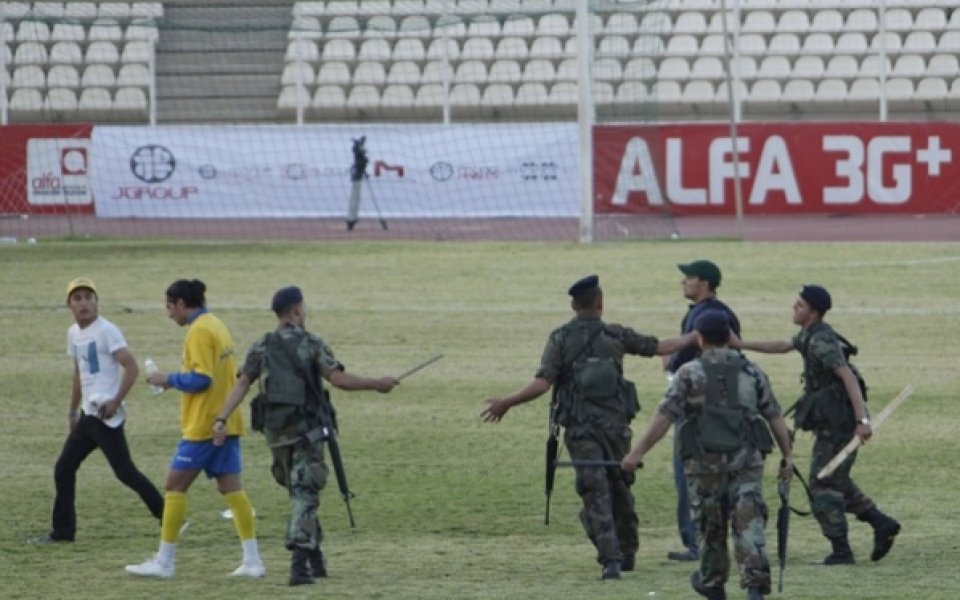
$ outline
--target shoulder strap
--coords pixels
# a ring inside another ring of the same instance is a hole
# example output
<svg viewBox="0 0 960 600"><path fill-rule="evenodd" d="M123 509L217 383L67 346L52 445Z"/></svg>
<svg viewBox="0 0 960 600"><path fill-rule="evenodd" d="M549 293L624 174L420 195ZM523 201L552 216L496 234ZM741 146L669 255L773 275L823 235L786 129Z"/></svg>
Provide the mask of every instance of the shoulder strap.
<svg viewBox="0 0 960 600"><path fill-rule="evenodd" d="M285 341L276 333L269 334L274 336L276 343L280 345L293 366L299 371L310 391L316 395L319 401L322 400L322 393L315 379L297 354L295 354Z"/></svg>
<svg viewBox="0 0 960 600"><path fill-rule="evenodd" d="M592 346L595 339L599 334L605 330L605 326L601 321L600 327L589 336L587 340L574 357L570 364L575 364Z"/></svg>

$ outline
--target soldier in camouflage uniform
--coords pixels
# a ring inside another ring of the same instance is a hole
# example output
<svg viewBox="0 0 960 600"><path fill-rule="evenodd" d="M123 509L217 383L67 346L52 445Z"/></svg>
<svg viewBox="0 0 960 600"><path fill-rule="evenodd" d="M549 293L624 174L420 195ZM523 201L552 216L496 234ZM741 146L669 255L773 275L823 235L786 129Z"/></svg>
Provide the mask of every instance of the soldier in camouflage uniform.
<svg viewBox="0 0 960 600"><path fill-rule="evenodd" d="M649 357L669 354L692 342L694 336L661 340L619 325L602 322L603 298L597 275L591 275L575 283L568 291L576 317L551 333L542 355L541 364L532 381L511 395L501 398L490 398L482 416L486 422L498 422L512 406L535 399L555 386L557 422L565 428L564 441L573 462L593 460L618 462L629 449L631 438L630 421L637 410L620 391L604 398L588 398L575 379L575 366L582 360L598 358L613 360L615 384L622 380L622 361L625 353ZM597 560L603 567L601 574L602 579L619 579L621 570L633 570L638 544L638 521L630 488L634 478L613 467L576 465L575 487L583 502L580 518L587 535L597 549Z"/></svg>
<svg viewBox="0 0 960 600"><path fill-rule="evenodd" d="M821 319L833 304L829 292L820 285L804 285L793 307L793 322L802 329L791 339L753 342L739 341L740 348L770 353L784 353L794 350L801 352L804 362L804 395L797 405L796 423L799 428L812 431L815 436L810 472L811 507L823 534L831 542L832 552L820 563L826 565L853 564L855 559L848 541L848 526L845 512L855 515L858 520L869 523L874 530L874 544L870 559L878 561L889 552L900 529L900 523L879 510L873 500L861 491L851 478L850 473L856 458L856 451L829 477L820 480L815 475L856 435L866 442L872 435L864 395L856 374L847 361L837 333Z"/></svg>
<svg viewBox="0 0 960 600"><path fill-rule="evenodd" d="M306 419L278 429L269 428L269 416L264 432L273 457L272 473L277 482L288 489L292 507L285 537L285 546L293 553L289 585L314 584L314 577L326 577L326 566L320 547L322 532L317 516L318 496L326 481L328 469L325 463L322 440L310 443L305 434L318 426ZM277 335L282 343L294 349L303 365L317 375L317 387L322 390L322 378L341 390L376 390L384 394L400 383L393 377L366 378L347 373L330 348L320 337L305 331L306 311L300 289L292 286L277 291L271 304L279 322L277 330L262 337L251 346L235 386L226 400L214 429L214 441L222 437L222 423L243 399L253 382L262 377L278 376L282 373L271 373L267 359L271 342ZM299 372L282 372L283 377L302 378ZM308 389L301 382L292 381L294 389Z"/></svg>
<svg viewBox="0 0 960 600"><path fill-rule="evenodd" d="M727 529L732 528L735 558L740 572L740 586L748 590L748 600L758 600L770 591L770 571L764 532L768 512L762 496L762 480L765 455L773 448L767 422L783 455L780 477L788 479L792 476L792 458L789 434L766 375L756 366L728 347L730 324L726 315L717 309L701 313L694 324L702 350L701 356L682 366L669 386L657 413L637 445L622 461L622 469L632 473L642 462L643 456L663 437L674 422L684 420L676 435L680 438L679 450L690 487L691 504L699 532L700 569L691 574L692 587L700 594L712 600L726 599L724 584L729 576L730 563L727 545ZM719 419L712 419L711 415L724 415Z"/></svg>

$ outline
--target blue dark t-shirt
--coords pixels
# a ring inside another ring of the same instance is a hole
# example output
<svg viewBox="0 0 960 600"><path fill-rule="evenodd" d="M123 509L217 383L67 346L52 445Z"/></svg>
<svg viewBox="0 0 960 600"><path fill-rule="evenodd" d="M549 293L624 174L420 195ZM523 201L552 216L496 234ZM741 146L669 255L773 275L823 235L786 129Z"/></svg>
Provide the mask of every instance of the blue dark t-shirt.
<svg viewBox="0 0 960 600"><path fill-rule="evenodd" d="M729 319L732 331L739 337L741 336L740 323L735 313L724 303L715 297L710 297L698 303L690 305L681 323L681 334L686 334L694 331L694 324L699 315L708 310L719 310L725 313ZM674 373L684 364L698 357L700 353L700 348L694 344L685 347L671 356L667 364L667 369L670 373Z"/></svg>

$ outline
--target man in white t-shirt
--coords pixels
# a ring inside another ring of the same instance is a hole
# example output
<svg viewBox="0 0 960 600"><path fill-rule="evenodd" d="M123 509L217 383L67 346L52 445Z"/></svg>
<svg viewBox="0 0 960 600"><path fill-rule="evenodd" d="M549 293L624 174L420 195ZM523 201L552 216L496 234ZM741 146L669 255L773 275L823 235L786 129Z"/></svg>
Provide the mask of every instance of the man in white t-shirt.
<svg viewBox="0 0 960 600"><path fill-rule="evenodd" d="M98 314L98 297L93 280L78 277L69 283L67 289L67 304L76 320L67 333L67 352L73 358L74 371L68 411L69 433L56 464L54 473L56 493L52 515L52 528L49 533L32 539L31 543L73 542L76 531L76 513L75 506L76 474L81 464L92 451L99 447L119 480L139 495L154 517L161 519L164 499L157 489L137 468L131 458L123 427L126 415L123 400L136 381L139 373L139 368L119 328Z"/></svg>

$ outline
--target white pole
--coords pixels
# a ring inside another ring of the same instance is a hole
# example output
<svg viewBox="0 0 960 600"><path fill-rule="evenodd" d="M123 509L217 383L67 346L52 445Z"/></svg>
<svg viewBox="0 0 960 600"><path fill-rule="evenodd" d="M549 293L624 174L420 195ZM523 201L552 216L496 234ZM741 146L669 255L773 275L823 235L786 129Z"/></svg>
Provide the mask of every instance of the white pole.
<svg viewBox="0 0 960 600"><path fill-rule="evenodd" d="M7 91L5 78L0 78L0 125L8 125L8 120ZM0 12L0 49L2 49L5 57L7 50L5 44L6 41L4 37L4 21L3 14ZM4 69L4 73L6 73L6 66L5 61L0 67Z"/></svg>
<svg viewBox="0 0 960 600"><path fill-rule="evenodd" d="M590 21L589 0L579 0L576 15L577 26L578 70L578 122L580 165L580 191L581 209L579 233L579 242L585 244L591 244L594 238L593 183L593 165L592 130L594 122L594 109L592 93L593 40Z"/></svg>
<svg viewBox="0 0 960 600"><path fill-rule="evenodd" d="M451 121L450 91L452 76L452 68L449 55L449 40L448 29L445 27L443 31L443 72L442 76L443 96L442 117L444 125L449 125Z"/></svg>
<svg viewBox="0 0 960 600"><path fill-rule="evenodd" d="M304 123L304 103L300 94L301 90L305 90L302 68L306 63L299 62L299 56L298 55L296 65L296 92L295 96L296 100L296 122L298 127L302 127Z"/></svg>
<svg viewBox="0 0 960 600"><path fill-rule="evenodd" d="M878 6L878 36L882 43L879 46L880 69L879 76L879 120L883 122L887 121L888 112L886 83L887 77L887 47L885 20L885 0L881 0Z"/></svg>
<svg viewBox="0 0 960 600"><path fill-rule="evenodd" d="M156 40L150 40L150 51L148 63L149 77L149 123L151 127L155 126L157 114L156 107Z"/></svg>
<svg viewBox="0 0 960 600"><path fill-rule="evenodd" d="M735 45L733 39L728 35L727 20L727 9L726 0L721 0L722 25L724 41L724 60L726 69L728 94L728 100L730 107L729 125L731 142L734 177L734 191L736 218L737 235L739 239L743 240L743 212L742 189L740 174L740 165L738 147L738 134L737 123L739 119L737 108L737 100L738 92L734 91L735 84L739 84L739 80L732 76L730 46ZM735 14L739 17L739 0L735 0ZM738 24L736 36L740 34Z"/></svg>

